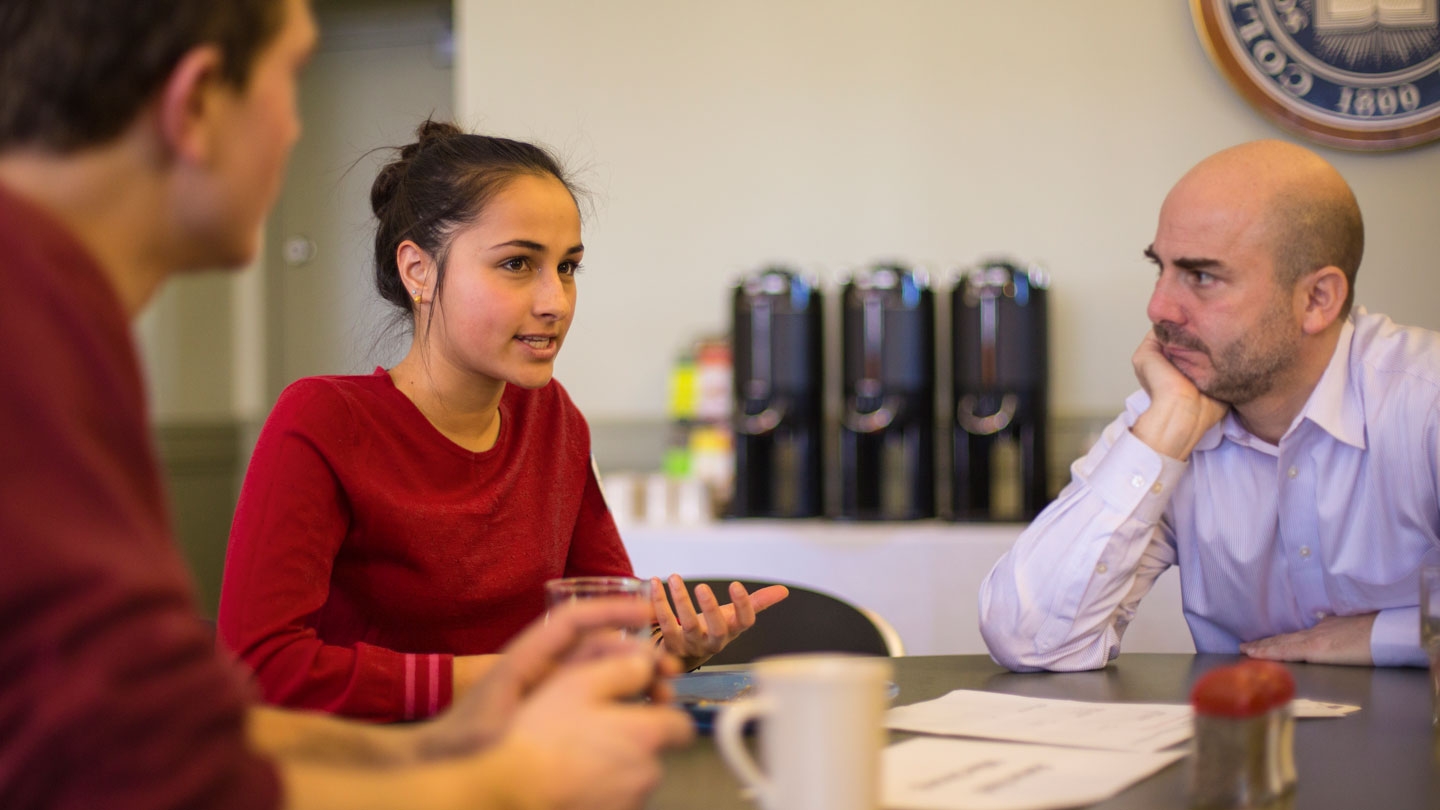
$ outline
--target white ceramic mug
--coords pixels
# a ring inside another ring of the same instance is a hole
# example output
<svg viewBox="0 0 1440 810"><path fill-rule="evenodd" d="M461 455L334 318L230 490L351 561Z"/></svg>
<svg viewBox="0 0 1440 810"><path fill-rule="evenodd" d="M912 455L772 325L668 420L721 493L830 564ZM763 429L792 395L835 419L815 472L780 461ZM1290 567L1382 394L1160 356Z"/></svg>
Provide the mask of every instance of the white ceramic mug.
<svg viewBox="0 0 1440 810"><path fill-rule="evenodd" d="M714 737L725 762L756 795L763 810L875 810L879 805L879 761L886 734L883 721L893 669L888 658L827 654L777 656L757 661L752 670L757 694L721 707ZM743 729L750 720L759 720L761 767L751 758L743 740Z"/></svg>

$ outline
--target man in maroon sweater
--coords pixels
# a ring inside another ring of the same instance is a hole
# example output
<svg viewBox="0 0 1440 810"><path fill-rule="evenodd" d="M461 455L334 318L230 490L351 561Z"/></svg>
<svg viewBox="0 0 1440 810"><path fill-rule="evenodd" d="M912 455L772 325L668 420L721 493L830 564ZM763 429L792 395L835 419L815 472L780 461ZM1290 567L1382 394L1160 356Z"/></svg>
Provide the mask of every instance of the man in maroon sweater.
<svg viewBox="0 0 1440 810"><path fill-rule="evenodd" d="M11 808L628 807L638 804L658 777L657 753L692 733L682 713L618 700L654 687L657 659L635 649L601 649L590 630L647 620L644 608L611 603L563 613L519 636L487 679L439 720L402 728L379 728L252 705L243 676L218 656L196 617L192 585L172 543L128 321L170 275L198 268L241 265L251 259L297 130L294 81L316 39L306 0L6 0L0 7L0 349L0 748L0 807Z"/></svg>

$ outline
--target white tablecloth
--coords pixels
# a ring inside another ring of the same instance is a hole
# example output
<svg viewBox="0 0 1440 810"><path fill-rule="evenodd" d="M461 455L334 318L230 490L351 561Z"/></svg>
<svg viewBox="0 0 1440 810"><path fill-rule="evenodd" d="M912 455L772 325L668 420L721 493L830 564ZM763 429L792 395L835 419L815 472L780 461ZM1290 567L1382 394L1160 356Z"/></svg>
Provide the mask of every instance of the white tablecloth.
<svg viewBox="0 0 1440 810"><path fill-rule="evenodd" d="M899 632L910 655L986 653L978 628L977 596L981 580L1024 528L1017 524L964 524L935 521L908 523L853 523L822 521L767 521L745 520L693 526L626 525L620 528L638 576L663 576L673 572L696 578L728 577L779 580L833 593L882 614ZM1124 636L1123 651L1179 653L1193 652L1193 645L1181 612L1178 576L1172 570L1160 577Z"/></svg>

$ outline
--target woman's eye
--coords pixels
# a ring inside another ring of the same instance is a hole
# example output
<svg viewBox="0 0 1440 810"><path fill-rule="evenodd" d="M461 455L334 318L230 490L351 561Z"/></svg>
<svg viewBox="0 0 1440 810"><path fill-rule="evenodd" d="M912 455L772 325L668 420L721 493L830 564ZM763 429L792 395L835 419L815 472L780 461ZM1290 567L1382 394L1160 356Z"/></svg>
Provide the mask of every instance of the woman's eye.
<svg viewBox="0 0 1440 810"><path fill-rule="evenodd" d="M568 275L572 276L577 274L583 269L583 265L578 262L562 262L559 266L559 272L563 275Z"/></svg>
<svg viewBox="0 0 1440 810"><path fill-rule="evenodd" d="M522 257L517 257L508 260L502 263L501 267L508 270L519 272L526 270L528 267L528 261Z"/></svg>

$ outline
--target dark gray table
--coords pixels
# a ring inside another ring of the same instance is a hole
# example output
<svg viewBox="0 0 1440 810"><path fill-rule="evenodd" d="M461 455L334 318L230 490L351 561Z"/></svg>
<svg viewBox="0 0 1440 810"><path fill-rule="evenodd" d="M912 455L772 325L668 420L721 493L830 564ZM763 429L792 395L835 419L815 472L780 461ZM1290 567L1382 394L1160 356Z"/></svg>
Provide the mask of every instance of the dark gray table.
<svg viewBox="0 0 1440 810"><path fill-rule="evenodd" d="M1380 669L1289 664L1299 696L1361 705L1363 710L1344 718L1297 720L1295 751L1299 782L1292 806L1298 810L1440 809L1440 743L1431 726L1431 694L1428 674L1422 669ZM933 699L961 687L1030 696L1100 701L1186 702L1193 681L1207 669L1240 660L1231 656L1125 654L1101 671L1063 674L1014 674L981 656L904 657L895 659L896 682L900 689L895 706ZM666 756L664 780L647 806L659 810L746 810L755 806L739 795L739 784L726 769L709 737L700 737L692 747ZM1096 807L1108 810L1160 810L1187 807L1186 782L1190 756ZM892 741L914 736L892 733Z"/></svg>

